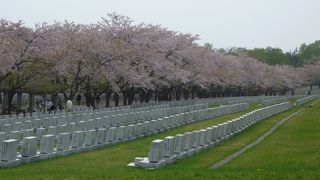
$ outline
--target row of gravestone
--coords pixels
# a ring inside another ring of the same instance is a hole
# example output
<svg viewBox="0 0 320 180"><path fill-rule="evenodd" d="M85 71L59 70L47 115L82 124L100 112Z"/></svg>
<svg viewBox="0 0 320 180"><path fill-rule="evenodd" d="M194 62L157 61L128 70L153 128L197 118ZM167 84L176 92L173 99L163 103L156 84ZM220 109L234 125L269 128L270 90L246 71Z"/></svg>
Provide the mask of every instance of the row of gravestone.
<svg viewBox="0 0 320 180"><path fill-rule="evenodd" d="M250 97L246 99L232 100L230 100L226 103L229 104L245 103L253 104L251 103L258 103L263 101L266 100L273 98L275 97L273 96L258 96L254 97L251 97L250 99Z"/></svg>
<svg viewBox="0 0 320 180"><path fill-rule="evenodd" d="M32 115L34 116L37 116L39 118L51 116L58 116L56 115L66 116L72 114L77 114L88 113L93 112L91 113L103 112L109 114L119 114L135 112L140 111L147 111L159 109L174 107L179 107L188 106L189 104L190 103L177 102L179 101L175 102L171 102L170 104L166 103L167 104L162 104L155 106L150 106L133 109L132 109L128 106L123 106L116 108L107 108L97 109L94 111L88 109L84 109L80 111L68 112L57 113L45 114L41 113L37 114ZM3 115L5 116L0 116L0 119L8 119L11 117L8 115ZM24 116L19 116L16 118L22 119L23 117ZM201 103L197 102L193 104L203 104L205 103ZM28 115L27 118L29 117Z"/></svg>
<svg viewBox="0 0 320 180"><path fill-rule="evenodd" d="M42 159L45 159L61 155L67 155L71 153L86 151L95 149L103 146L131 140L148 135L156 133L179 126L197 121L202 120L221 115L241 111L248 108L248 104L239 104L235 105L232 105L193 111L163 118L142 123L133 124L125 126L105 128L101 127L97 129L94 129L70 132L60 133L56 135L52 134L43 135L40 137L28 136L30 137L24 137L21 145L17 139L11 139L0 141L1 154L0 155L0 167L8 167L15 166L21 163L26 163ZM19 155L17 152L19 146L21 146ZM37 151L38 143L40 143L39 149Z"/></svg>
<svg viewBox="0 0 320 180"><path fill-rule="evenodd" d="M293 97L289 96L287 97L278 97L270 99L264 100L263 100L261 104L264 106L268 106L271 105L276 104L287 101Z"/></svg>
<svg viewBox="0 0 320 180"><path fill-rule="evenodd" d="M289 102L285 102L283 103L274 105L255 110L237 118L218 125L209 127L205 129L198 130L191 132L187 132L183 134L178 134L174 136L169 136L163 139L159 139L152 141L150 151L149 149L148 157L143 158L139 157L135 158L134 162L127 165L130 166L148 168L158 168L163 166L167 164L172 164L178 159L193 155L195 153L212 146L233 135L242 131L257 122L268 117L280 112L282 112L290 108L291 106Z"/></svg>
<svg viewBox="0 0 320 180"><path fill-rule="evenodd" d="M248 97L219 97L217 98L213 98L195 99L188 100L170 101L162 101L156 102L142 103L136 102L132 103L130 107L133 108L138 108L143 107L154 106L164 104L168 104L169 107L174 107L183 104L191 105L196 104L200 104L207 103L211 105L211 104L215 104L215 105L219 104L219 105L228 103L227 102L227 101L233 99L233 100L244 99Z"/></svg>
<svg viewBox="0 0 320 180"><path fill-rule="evenodd" d="M86 114L80 114L57 117L51 117L52 119L48 117L43 119L33 119L33 117L29 120L25 122L12 122L12 124L3 123L3 121L7 121L9 120L0 120L0 126L2 132L8 132L12 131L8 138L12 137L17 137L21 130L20 134L29 134L32 128L41 132L44 128L55 129L65 129L68 125L69 129L74 129L79 126L82 127L82 126L91 127L90 124L95 124L95 127L99 127L99 125L108 126L106 127L126 125L139 122L142 122L158 118L188 111L206 108L208 106L205 104L198 104L198 105L179 107L154 111L140 112L136 113L108 116L102 116L107 114L101 112L89 113L95 115L87 117ZM88 119L92 117L94 119ZM8 119L13 121L14 119ZM86 118L88 120L82 120Z"/></svg>
<svg viewBox="0 0 320 180"><path fill-rule="evenodd" d="M37 111L32 113L32 115L30 113L24 114L21 113L17 115L16 114L4 115L0 115L0 119L8 119L12 117L22 118L31 116L47 116L62 115L75 113L84 112L89 112L94 110L92 109L94 108L82 107L74 107L72 112L67 112L63 110L55 111L51 111L49 114L49 111L44 111L46 112L41 111ZM130 109L130 107L128 106L117 106L119 107L107 108L95 109L94 111L102 111L106 110L111 111L115 111L125 109Z"/></svg>
<svg viewBox="0 0 320 180"><path fill-rule="evenodd" d="M211 98L192 100L187 101L159 102L158 104L154 105L154 103L149 103L152 105L147 104L146 102L145 106L139 108L139 111L148 111L160 108L160 106L163 106L168 108L171 107L177 107L190 105L195 104L202 104L207 103L211 106L212 105L229 104L226 102L239 99L248 99L253 98L251 97L227 97L225 98ZM73 112L63 112L65 111L60 112L58 111L55 113L48 114L48 112L43 113L41 112L37 113L33 113L33 116L43 117L51 116L64 115L75 114L83 112L85 113L92 112L92 108L85 108L81 107L81 108L77 107ZM95 112L104 111L122 113L128 111L132 112L136 111L137 108L130 108L130 106L121 106L117 107L107 108L96 109ZM11 115L0 115L0 119L9 119ZM23 114L19 114L17 118L24 118ZM13 118L16 115L12 115ZM254 98L258 98L259 97L252 97ZM237 103L232 103L235 104Z"/></svg>
<svg viewBox="0 0 320 180"><path fill-rule="evenodd" d="M110 122L106 121L106 119L96 118L98 119L91 119L87 121L81 121L78 123L74 123L55 125L45 126L41 126L40 123L36 127L30 128L32 127L24 127L27 128L22 130L18 129L14 129L11 131L6 130L5 132L0 132L0 140L11 139L15 139L20 140L24 138L22 137L35 136L39 138L39 139L44 135L49 134L53 134L55 135L60 133L69 132L71 133L78 130L84 130L97 129L101 127L107 128L112 127L118 127L122 125L116 124L111 125ZM210 109L211 115L213 112L216 116L227 113L229 111L235 111L232 109L236 109L240 107L240 105L236 105L238 106L227 106ZM168 118L172 118L179 117L177 116L182 117L181 115L187 116L189 111L190 110L182 112L179 113L161 117L154 119L161 119L168 120ZM130 124L133 124L144 123L142 122L137 122L133 123ZM145 122L153 121L151 118L150 120L149 120ZM197 109L193 109L192 111L199 110ZM184 119L188 119L188 117L184 117Z"/></svg>
<svg viewBox="0 0 320 180"><path fill-rule="evenodd" d="M34 120L33 124L31 123L26 123L22 127L22 123L18 122L19 124L16 123L13 127L7 128L10 126L5 125L2 129L3 132L0 132L0 140L11 139L15 139L20 140L24 138L22 137L35 136L40 137L46 134L54 134L68 132L73 132L77 130L84 130L97 129L101 127L107 128L111 127L115 127L132 124L142 123L146 121L152 121L150 120L174 116L176 114L203 109L200 105L193 105L194 108L189 108L185 107L184 111L182 111L172 114L168 115L165 113L159 116L158 112L151 118L142 122L140 121L132 121L120 124L116 121L115 117L111 122L109 118L102 118L90 119L86 121L70 122L66 123L67 121L60 122L55 119Z"/></svg>
<svg viewBox="0 0 320 180"><path fill-rule="evenodd" d="M317 95L312 95L310 96L309 96L302 98L296 100L296 104L299 105L300 105L306 102L314 99L318 97Z"/></svg>
<svg viewBox="0 0 320 180"><path fill-rule="evenodd" d="M51 126L55 126L68 125L77 126L81 124L93 124L97 127L104 126L108 127L115 126L126 125L134 123L143 122L148 120L157 119L163 117L185 112L203 109L207 109L207 104L199 104L195 105L180 107L168 108L151 111L147 111L128 114L121 114L109 116L104 116L105 114L100 113L96 113L94 117L89 117L93 119L89 119L85 114L80 115L80 114L65 116L49 118L39 119L31 119L27 121L23 122L16 122L12 121L12 124L6 124L0 123L1 131L4 132L10 132L11 130L18 131L29 129L47 128ZM1 122L6 120L0 120Z"/></svg>
<svg viewBox="0 0 320 180"><path fill-rule="evenodd" d="M109 116L113 115L129 113L133 112L137 113L138 112L147 111L142 109L137 109L133 111L131 111L128 109L119 109L115 110L111 110L113 111L108 110L92 111L85 111L70 113L53 114L49 115L45 115L41 114L40 116L32 116L20 117L14 118L16 117L9 118L7 115L7 118L1 119L0 120L0 126L4 124L1 122L7 123L11 123L16 121L20 122L29 121L27 120L44 119L59 118L59 119L63 117L73 118L75 116L79 116L74 118L78 119L76 120L81 120L98 117L103 115L104 116ZM165 107L158 107L158 109L163 109L167 107Z"/></svg>
<svg viewBox="0 0 320 180"><path fill-rule="evenodd" d="M301 101L301 99L303 99L309 96L305 95L293 95L291 96L278 97L270 99L269 99L262 101L262 105L265 106L266 106L279 103L286 101L289 101L291 99L296 99L297 101Z"/></svg>
<svg viewBox="0 0 320 180"><path fill-rule="evenodd" d="M168 104L164 104L157 106L144 107L139 109L119 108L104 109L93 112L91 111L86 111L75 113L61 113L59 118L57 115L59 114L49 115L40 114L40 116L25 117L11 118L0 119L0 128L6 129L0 131L6 131L14 130L19 129L20 126L24 126L24 122L27 122L28 124L25 129L29 129L30 124L34 124L34 120L41 121L38 119L43 119L49 123L44 123L49 125L51 121L53 121L52 125L56 125L55 122L59 121L58 125L59 124L66 124L62 121L72 122L79 121L85 121L90 119L103 118L106 116L114 118L116 117L111 115L120 115L115 119L120 119L120 122L125 121L130 122L128 121L132 120L136 122L139 118L141 121L148 120L148 117L136 111L155 110L163 109L167 107L182 107L186 104L186 101L177 101L175 102L170 102L170 106ZM232 98L219 98L215 99L213 98L209 98L211 99L192 100L197 103L202 102L207 102L212 104L212 101L223 100L229 100ZM127 119L124 114L130 117L130 120ZM174 114L169 112L165 115L169 115ZM235 98L238 99L243 99L245 97ZM169 108L173 111L176 110L173 108ZM253 98L251 97L249 98L245 98L249 100ZM262 98L260 97L254 97L257 98ZM222 104L224 102L219 102ZM40 128L36 126L35 128ZM38 124L40 123L35 123ZM49 126L44 126L47 127Z"/></svg>
<svg viewBox="0 0 320 180"><path fill-rule="evenodd" d="M211 101L212 98L208 99L200 99L192 100L184 101L186 100L176 101L162 101L158 102L142 103L135 103L136 105L134 106L140 106L138 107L133 108L130 106L122 106L107 108L103 108L95 109L95 111L113 111L126 110L139 108L142 110L151 110L157 108L151 106L158 106L175 107L184 106L196 104L203 104L205 100L206 101ZM49 114L48 110L47 112L43 112L33 113L33 115L40 116L47 116L61 114L70 114L70 112L60 111L58 111L54 113ZM84 107L78 107L78 106L74 108L74 112L76 113L81 112L86 112L93 111L93 109L92 108ZM10 115L0 115L0 119L6 119L10 118ZM18 114L18 117L23 117L23 114ZM14 116L16 115L11 115Z"/></svg>
<svg viewBox="0 0 320 180"><path fill-rule="evenodd" d="M163 109L158 109L157 111L153 111L139 112L127 114L121 114L109 116L103 116L107 113L102 111L93 113L87 114L78 114L58 117L50 116L43 119L34 119L38 117L31 117L17 120L28 120L24 122L15 122L16 119L13 118L9 119L4 119L0 120L0 126L2 132L6 132L15 131L11 134L20 134L16 131L21 131L25 130L30 131L30 129L37 129L48 128L52 126L58 126L64 128L64 126L69 126L69 125L73 127L77 126L82 126L78 124L84 124L84 125L93 123L96 124L107 124L108 127L115 126L126 125L134 123L141 122L175 114L192 110L203 109L208 106L205 104L197 104L197 105L178 107ZM9 123L5 122L10 120L12 124L7 124ZM118 112L117 110L113 112ZM75 129L71 128L69 129Z"/></svg>

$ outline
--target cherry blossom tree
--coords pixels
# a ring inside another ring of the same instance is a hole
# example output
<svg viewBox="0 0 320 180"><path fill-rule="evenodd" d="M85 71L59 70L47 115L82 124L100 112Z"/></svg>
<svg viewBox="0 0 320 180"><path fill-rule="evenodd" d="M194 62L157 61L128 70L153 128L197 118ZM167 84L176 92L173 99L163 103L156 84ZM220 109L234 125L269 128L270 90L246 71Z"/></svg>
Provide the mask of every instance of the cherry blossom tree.
<svg viewBox="0 0 320 180"><path fill-rule="evenodd" d="M137 23L128 17L119 15L113 12L94 24L87 25L70 22L59 22L49 25L45 23L37 25L33 28L27 27L21 21L15 22L0 19L0 90L14 93L21 90L48 93L63 93L66 99L73 99L77 93L84 93L88 106L95 106L94 100L105 93L107 107L113 93L117 106L119 102L119 95L123 94L123 104L131 104L134 100L137 93L140 97L140 101L149 101L152 96L157 100L179 100L182 96L186 99L197 95L199 98L225 96L260 95L260 94L273 95L277 93L283 94L300 86L319 84L319 62L311 63L300 68L295 68L283 65L274 66L265 64L242 54L234 54L228 55L216 53L209 47L197 45L198 36L169 30L159 25Z"/></svg>

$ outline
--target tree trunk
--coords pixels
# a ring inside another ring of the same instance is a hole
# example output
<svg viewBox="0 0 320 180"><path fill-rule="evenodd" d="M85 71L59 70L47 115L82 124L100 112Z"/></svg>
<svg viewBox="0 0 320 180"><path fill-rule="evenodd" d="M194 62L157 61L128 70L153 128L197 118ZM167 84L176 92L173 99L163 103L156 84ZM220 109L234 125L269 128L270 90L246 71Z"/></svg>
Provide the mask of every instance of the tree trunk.
<svg viewBox="0 0 320 180"><path fill-rule="evenodd" d="M33 112L34 106L34 94L33 93L29 93L29 112L31 117Z"/></svg>
<svg viewBox="0 0 320 180"><path fill-rule="evenodd" d="M183 92L183 96L186 101L189 97L189 91L186 89L184 89Z"/></svg>
<svg viewBox="0 0 320 180"><path fill-rule="evenodd" d="M118 93L115 92L114 95L115 107L118 107L119 105L119 97Z"/></svg>
<svg viewBox="0 0 320 180"><path fill-rule="evenodd" d="M128 94L128 104L131 105L132 104L134 100L135 92L134 87L131 87L128 91L127 96Z"/></svg>
<svg viewBox="0 0 320 180"><path fill-rule="evenodd" d="M105 96L106 98L106 103L105 107L110 107L110 99L112 92L111 91L107 91Z"/></svg>
<svg viewBox="0 0 320 180"><path fill-rule="evenodd" d="M180 100L181 99L182 89L179 87L178 86L175 90L176 100Z"/></svg>
<svg viewBox="0 0 320 180"><path fill-rule="evenodd" d="M155 92L155 102L158 102L159 100L159 93L157 89Z"/></svg>
<svg viewBox="0 0 320 180"><path fill-rule="evenodd" d="M43 115L46 111L46 101L47 95L45 93L43 96L43 106L44 104L43 111Z"/></svg>
<svg viewBox="0 0 320 180"><path fill-rule="evenodd" d="M3 92L3 96L2 109L2 114L8 114L8 110L9 98L8 99L9 93L7 92Z"/></svg>
<svg viewBox="0 0 320 180"><path fill-rule="evenodd" d="M12 100L14 96L16 93L11 91L9 91L8 96L8 112L10 115L11 117L12 104Z"/></svg>
<svg viewBox="0 0 320 180"><path fill-rule="evenodd" d="M127 104L127 94L126 90L124 90L122 91L123 97L123 105L126 106Z"/></svg>
<svg viewBox="0 0 320 180"><path fill-rule="evenodd" d="M17 101L16 114L18 117L18 114L20 114L22 106L22 93L20 92L18 93L17 94Z"/></svg>
<svg viewBox="0 0 320 180"><path fill-rule="evenodd" d="M195 99L196 88L194 87L192 87L191 94L191 99Z"/></svg>
<svg viewBox="0 0 320 180"><path fill-rule="evenodd" d="M295 91L293 87L291 90L291 94L292 96L295 95Z"/></svg>

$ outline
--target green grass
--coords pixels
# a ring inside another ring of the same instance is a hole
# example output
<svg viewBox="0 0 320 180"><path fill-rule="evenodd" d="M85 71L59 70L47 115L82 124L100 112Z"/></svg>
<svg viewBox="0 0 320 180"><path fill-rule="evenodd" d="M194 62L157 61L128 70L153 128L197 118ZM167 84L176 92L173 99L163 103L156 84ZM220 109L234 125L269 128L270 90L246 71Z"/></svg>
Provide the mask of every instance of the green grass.
<svg viewBox="0 0 320 180"><path fill-rule="evenodd" d="M95 151L71 155L64 157L60 157L49 160L26 164L13 168L0 170L0 179L196 179L303 179L309 179L320 177L317 167L320 168L319 149L319 132L320 102L313 107L309 107L299 115L287 122L261 143L246 152L236 159L216 170L207 169L214 163L235 152L261 135L277 122L297 110L301 107L291 109L285 112L271 117L256 124L249 128L244 132L214 147L182 160L178 160L176 163L157 170L148 170L137 168L125 167L128 163L133 161L134 157L140 156L147 156L151 141L158 138L163 138L166 136L202 128L223 122L243 114L247 111L219 117L204 121L188 125L155 135L130 142L108 147ZM311 102L304 105L306 108ZM250 110L252 110L257 107L251 107Z"/></svg>

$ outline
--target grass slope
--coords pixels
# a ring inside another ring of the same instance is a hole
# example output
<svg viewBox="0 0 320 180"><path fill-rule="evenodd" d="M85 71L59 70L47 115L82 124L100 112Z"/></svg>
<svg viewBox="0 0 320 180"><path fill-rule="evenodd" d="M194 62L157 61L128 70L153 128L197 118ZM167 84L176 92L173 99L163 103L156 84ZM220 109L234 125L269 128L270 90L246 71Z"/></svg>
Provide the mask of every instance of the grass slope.
<svg viewBox="0 0 320 180"><path fill-rule="evenodd" d="M219 169L213 170L208 169L211 165L238 150L257 138L270 128L273 124L300 108L295 108L262 121L246 130L246 131L215 147L199 153L194 156L179 160L176 163L157 170L147 170L143 169L126 167L126 164L133 161L134 157L141 156L146 156L152 140L175 134L202 128L223 122L245 113L246 112L237 113L216 118L188 125L155 135L130 142L112 146L91 152L82 153L29 164L25 164L14 168L0 170L0 179L196 179L255 179L304 178L308 179L319 176L316 167L320 167L319 164L319 123L320 111L316 110L320 108L320 103L317 103L314 107L308 108L298 116L290 120L277 130L260 144L244 153L239 158L232 161Z"/></svg>

